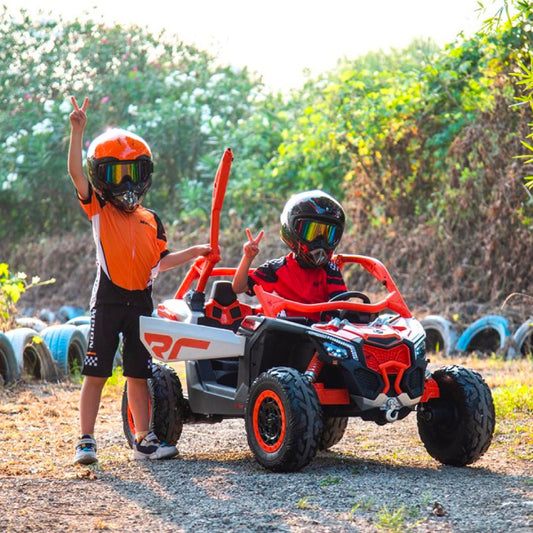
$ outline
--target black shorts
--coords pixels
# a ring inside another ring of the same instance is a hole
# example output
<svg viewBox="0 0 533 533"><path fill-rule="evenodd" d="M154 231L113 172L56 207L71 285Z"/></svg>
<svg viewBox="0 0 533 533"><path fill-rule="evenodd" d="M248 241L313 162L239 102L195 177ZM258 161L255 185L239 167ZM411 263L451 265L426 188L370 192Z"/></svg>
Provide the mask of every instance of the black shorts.
<svg viewBox="0 0 533 533"><path fill-rule="evenodd" d="M87 350L82 373L87 376L108 377L112 375L114 358L120 341L120 334L122 334L122 349L123 371L124 376L135 378L150 378L152 374L152 358L140 339L139 324L139 316L151 316L152 308L114 304L97 304L91 311L91 319Z"/></svg>

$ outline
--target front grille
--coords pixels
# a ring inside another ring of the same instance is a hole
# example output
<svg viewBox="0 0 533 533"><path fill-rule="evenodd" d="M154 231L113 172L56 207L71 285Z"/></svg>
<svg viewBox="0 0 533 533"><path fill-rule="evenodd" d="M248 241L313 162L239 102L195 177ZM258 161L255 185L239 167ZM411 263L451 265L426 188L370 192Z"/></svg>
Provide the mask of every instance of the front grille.
<svg viewBox="0 0 533 533"><path fill-rule="evenodd" d="M410 364L410 352L408 346L403 343L391 348L382 348L364 343L363 351L367 367L377 372L379 372L380 365L392 361L400 363L409 366Z"/></svg>

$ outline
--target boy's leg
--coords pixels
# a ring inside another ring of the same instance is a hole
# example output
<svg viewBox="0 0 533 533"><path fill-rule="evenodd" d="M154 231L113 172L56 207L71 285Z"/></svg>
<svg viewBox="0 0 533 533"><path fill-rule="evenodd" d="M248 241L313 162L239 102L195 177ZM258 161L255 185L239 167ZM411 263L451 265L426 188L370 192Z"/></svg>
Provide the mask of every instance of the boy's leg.
<svg viewBox="0 0 533 533"><path fill-rule="evenodd" d="M80 421L81 437L76 446L75 451L74 462L80 464L88 465L97 462L97 457L96 453L97 449L94 437L94 430L100 402L102 390L106 382L107 378L89 376L85 376L82 387L80 398Z"/></svg>
<svg viewBox="0 0 533 533"><path fill-rule="evenodd" d="M107 379L112 373L113 358L119 341L118 336L120 328L120 308L116 306L98 306L91 309L91 326L89 334L89 343L83 369L84 378L80 396L80 423L81 437L76 446L74 462L81 464L91 464L97 461L96 452L97 448L94 436L95 425L99 409L102 391Z"/></svg>
<svg viewBox="0 0 533 533"><path fill-rule="evenodd" d="M149 423L150 419L149 406L149 395L147 385L147 380L142 378L137 378L127 377L128 403L133 416L135 427L135 438L139 441L147 435L149 431Z"/></svg>
<svg viewBox="0 0 533 533"><path fill-rule="evenodd" d="M139 327L140 316L150 316L152 310L148 308L142 308L138 309L132 308L126 324L123 330L123 356L124 372L128 385L128 403L134 419L136 438L133 444L133 459L161 459L173 457L178 453L175 446L161 442L150 427L150 398L146 380L152 376L152 362L150 354L141 341Z"/></svg>
<svg viewBox="0 0 533 533"><path fill-rule="evenodd" d="M128 395L128 402L133 418L135 426L135 441L133 444L133 458L138 460L155 459L162 459L174 457L178 452L176 447L160 441L153 431L150 431L150 398L146 379L127 377Z"/></svg>
<svg viewBox="0 0 533 533"><path fill-rule="evenodd" d="M107 379L106 377L85 376L82 386L80 398L80 426L82 435L94 435L95 425L100 403L102 391Z"/></svg>

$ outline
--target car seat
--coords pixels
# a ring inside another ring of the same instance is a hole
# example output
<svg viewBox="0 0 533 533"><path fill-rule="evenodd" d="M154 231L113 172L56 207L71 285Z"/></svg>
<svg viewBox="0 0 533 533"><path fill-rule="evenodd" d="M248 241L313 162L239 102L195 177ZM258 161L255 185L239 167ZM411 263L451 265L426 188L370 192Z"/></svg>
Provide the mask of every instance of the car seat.
<svg viewBox="0 0 533 533"><path fill-rule="evenodd" d="M213 283L210 298L205 304L205 316L198 321L199 324L224 328L236 331L244 317L254 313L252 306L240 302L232 288L231 282L226 280L218 280Z"/></svg>

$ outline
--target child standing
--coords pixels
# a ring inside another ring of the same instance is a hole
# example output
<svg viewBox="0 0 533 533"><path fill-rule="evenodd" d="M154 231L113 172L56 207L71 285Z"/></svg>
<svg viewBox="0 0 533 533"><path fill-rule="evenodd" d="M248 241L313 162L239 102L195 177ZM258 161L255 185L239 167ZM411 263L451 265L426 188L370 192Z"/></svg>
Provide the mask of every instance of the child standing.
<svg viewBox="0 0 533 533"><path fill-rule="evenodd" d="M169 253L164 227L156 214L140 205L151 184L153 165L149 146L141 137L121 129L111 129L94 139L88 149L87 158L88 178L84 173L82 165L82 146L88 101L86 97L80 109L75 98L71 97L74 109L70 116L71 128L68 161L68 170L77 192L79 202L91 222L97 257L97 273L91 299L91 320L88 348L82 372L84 376L80 400L80 440L76 446L74 463L91 464L97 461L97 449L94 431L103 388L112 371L114 355L119 342L119 334L123 335L123 371L127 381L128 399L135 426L135 440L132 453L135 459L161 459L175 456L178 449L159 440L149 427L149 394L146 380L152 376L151 357L139 338L139 316L150 316L153 309L152 284L159 271L164 271L211 252L211 248L208 244L193 246L181 251Z"/></svg>
<svg viewBox="0 0 533 533"><path fill-rule="evenodd" d="M311 304L324 302L347 290L339 268L331 259L334 251L340 242L345 224L345 214L343 208L333 197L319 190L312 190L293 195L286 204L281 214L281 239L292 249L289 254L281 258L267 261L248 275L249 269L253 260L259 251L259 243L263 235L262 230L255 239L247 228L248 241L243 245L243 256L237 270L232 283L233 291L238 294L247 291L253 295L253 285L259 284L268 292L274 292L284 298L303 303ZM318 314L312 314L307 317L315 322L319 318Z"/></svg>

